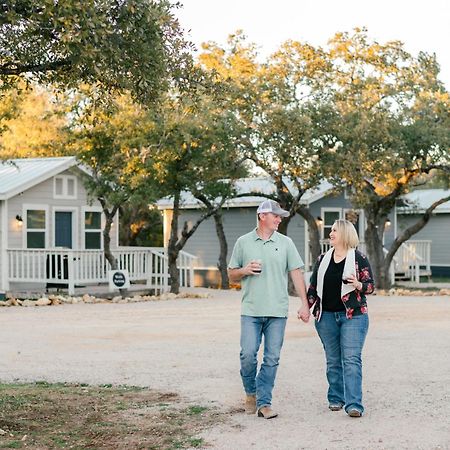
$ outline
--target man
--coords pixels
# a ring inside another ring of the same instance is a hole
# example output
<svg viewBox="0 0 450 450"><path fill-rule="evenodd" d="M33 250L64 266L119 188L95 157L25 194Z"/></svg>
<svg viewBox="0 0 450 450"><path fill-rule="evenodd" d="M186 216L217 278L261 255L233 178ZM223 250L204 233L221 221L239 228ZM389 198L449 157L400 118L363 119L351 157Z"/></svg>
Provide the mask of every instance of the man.
<svg viewBox="0 0 450 450"><path fill-rule="evenodd" d="M240 372L246 396L245 409L247 413L252 414L258 412L258 416L268 419L278 416L271 406L273 389L284 337L289 302L288 291L288 273L290 274L295 288L301 300L301 305L297 316L306 323L310 316L302 270L304 264L292 240L276 231L283 217L289 217L289 212L281 208L279 204L272 200L264 200L257 209L258 225L256 229L240 237L235 244L228 268L230 280L234 282L241 281L243 293L241 309L241 349L240 356L241 368ZM264 358L257 374L257 354L264 335Z"/></svg>

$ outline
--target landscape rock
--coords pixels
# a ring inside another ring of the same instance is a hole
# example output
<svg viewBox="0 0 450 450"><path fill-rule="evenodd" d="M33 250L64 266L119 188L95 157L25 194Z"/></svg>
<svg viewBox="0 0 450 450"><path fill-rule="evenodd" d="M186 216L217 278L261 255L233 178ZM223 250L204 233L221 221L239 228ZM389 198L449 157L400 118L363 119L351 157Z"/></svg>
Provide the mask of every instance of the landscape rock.
<svg viewBox="0 0 450 450"><path fill-rule="evenodd" d="M31 300L25 300L22 302L22 306L27 307L34 307L36 304L36 302Z"/></svg>
<svg viewBox="0 0 450 450"><path fill-rule="evenodd" d="M52 304L52 302L49 298L45 297L43 297L39 299L35 302L36 307L37 306L47 306L51 304Z"/></svg>

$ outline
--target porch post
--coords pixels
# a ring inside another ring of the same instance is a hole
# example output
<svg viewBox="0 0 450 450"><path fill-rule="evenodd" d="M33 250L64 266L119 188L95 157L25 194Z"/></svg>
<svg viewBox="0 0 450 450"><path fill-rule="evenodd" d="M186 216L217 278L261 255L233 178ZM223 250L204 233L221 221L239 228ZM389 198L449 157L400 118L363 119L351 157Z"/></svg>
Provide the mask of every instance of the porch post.
<svg viewBox="0 0 450 450"><path fill-rule="evenodd" d="M310 257L309 236L309 228L308 223L305 219L304 222L305 225L304 230L304 256L305 272L310 270Z"/></svg>
<svg viewBox="0 0 450 450"><path fill-rule="evenodd" d="M420 263L416 256L415 265L415 279L416 283L420 284Z"/></svg>
<svg viewBox="0 0 450 450"><path fill-rule="evenodd" d="M168 253L168 249L166 248L165 247L164 254L167 257L162 258L163 276L163 292L167 292L169 288L168 287L168 280L169 276L168 271L168 256L167 258Z"/></svg>
<svg viewBox="0 0 450 450"><path fill-rule="evenodd" d="M72 296L75 292L75 282L74 275L75 277L74 268L74 256L72 251L68 251L67 255L68 261L68 294Z"/></svg>
<svg viewBox="0 0 450 450"><path fill-rule="evenodd" d="M8 217L8 202L6 199L1 202L1 206L0 210L1 214L1 239L0 246L1 250L0 259L1 264L0 285L0 290L6 293L9 289L9 267L7 250L8 246L8 236L9 232L7 215Z"/></svg>
<svg viewBox="0 0 450 450"><path fill-rule="evenodd" d="M152 278L153 266L152 261L153 263L153 255L152 251L147 251L145 254L145 260L146 284L147 288L150 288L152 283Z"/></svg>
<svg viewBox="0 0 450 450"><path fill-rule="evenodd" d="M190 278L190 282L189 287L193 288L194 286L194 258L191 258L190 261L189 266Z"/></svg>

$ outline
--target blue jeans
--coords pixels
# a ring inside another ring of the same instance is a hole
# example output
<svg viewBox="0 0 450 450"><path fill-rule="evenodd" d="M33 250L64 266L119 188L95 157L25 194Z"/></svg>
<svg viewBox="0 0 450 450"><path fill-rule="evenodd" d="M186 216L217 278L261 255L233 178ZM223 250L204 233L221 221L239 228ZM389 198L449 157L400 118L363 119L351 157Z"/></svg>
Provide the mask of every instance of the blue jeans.
<svg viewBox="0 0 450 450"><path fill-rule="evenodd" d="M256 403L258 409L264 406L270 406L272 399L272 392L279 363L280 352L283 344L286 322L287 318L271 317L256 317L243 315L241 318L241 336L240 343L241 347L240 358L241 368L240 372L245 392L249 395L256 395ZM262 336L264 336L264 351L263 360L257 375L257 354L261 344Z"/></svg>
<svg viewBox="0 0 450 450"><path fill-rule="evenodd" d="M326 374L329 385L328 394L328 404L336 404L345 406L346 411L355 408L362 413L364 409L362 402L362 362L361 355L369 324L369 319L367 314L356 316L347 320L345 312L324 312L320 321L315 323L316 329L322 342L326 356Z"/></svg>

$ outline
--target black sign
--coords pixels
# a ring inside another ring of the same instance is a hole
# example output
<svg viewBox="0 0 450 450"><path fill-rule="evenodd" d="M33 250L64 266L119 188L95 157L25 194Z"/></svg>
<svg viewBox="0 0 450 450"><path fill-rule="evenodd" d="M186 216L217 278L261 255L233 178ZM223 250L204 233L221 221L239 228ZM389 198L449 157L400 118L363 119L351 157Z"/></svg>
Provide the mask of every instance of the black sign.
<svg viewBox="0 0 450 450"><path fill-rule="evenodd" d="M125 275L121 272L115 272L113 275L112 280L115 286L119 287L119 288L125 285L126 281L126 279Z"/></svg>

